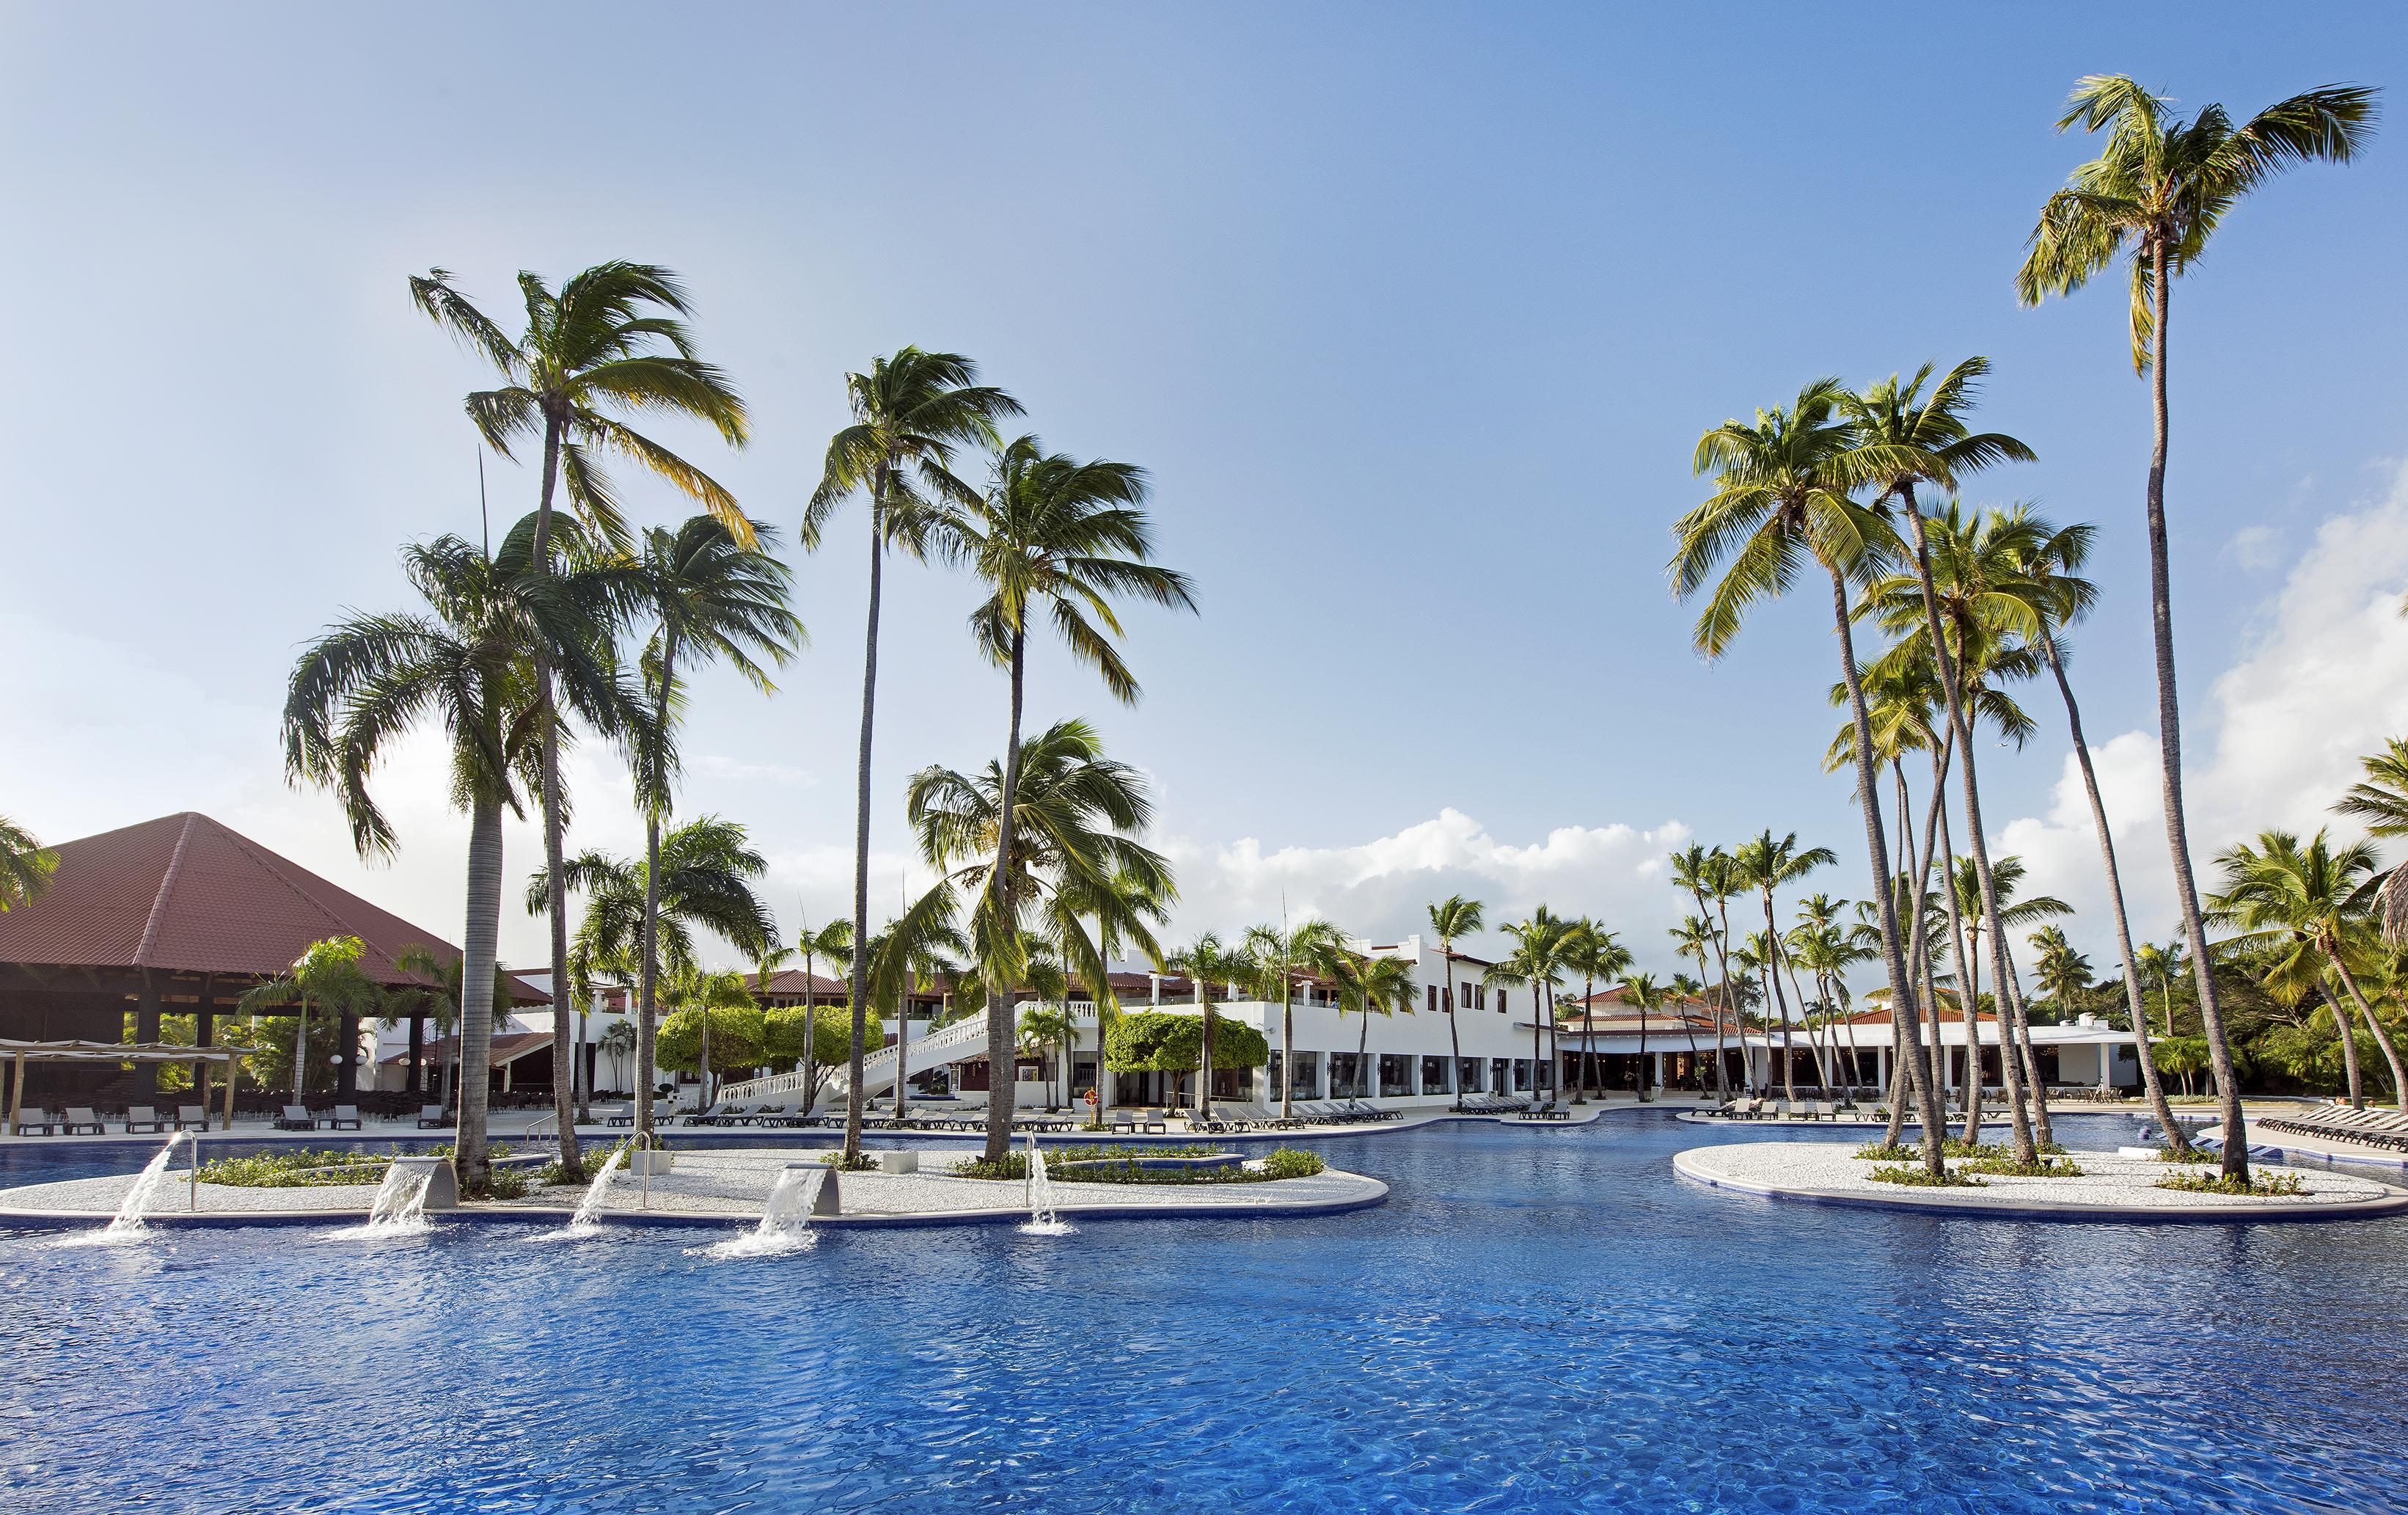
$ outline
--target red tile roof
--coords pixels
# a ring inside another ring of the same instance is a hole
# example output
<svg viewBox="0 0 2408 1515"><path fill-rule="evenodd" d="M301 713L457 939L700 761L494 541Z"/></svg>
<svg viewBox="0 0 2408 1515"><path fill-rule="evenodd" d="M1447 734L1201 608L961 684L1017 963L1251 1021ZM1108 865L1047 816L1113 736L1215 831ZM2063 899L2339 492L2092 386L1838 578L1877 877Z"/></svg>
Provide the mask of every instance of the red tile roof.
<svg viewBox="0 0 2408 1515"><path fill-rule="evenodd" d="M197 813L185 813L55 844L58 865L52 886L38 901L0 914L0 962L274 975L282 972L313 942L332 936L355 935L364 943L363 969L385 984L423 982L394 966L394 958L411 946L426 948L441 960L457 956L457 948Z"/></svg>

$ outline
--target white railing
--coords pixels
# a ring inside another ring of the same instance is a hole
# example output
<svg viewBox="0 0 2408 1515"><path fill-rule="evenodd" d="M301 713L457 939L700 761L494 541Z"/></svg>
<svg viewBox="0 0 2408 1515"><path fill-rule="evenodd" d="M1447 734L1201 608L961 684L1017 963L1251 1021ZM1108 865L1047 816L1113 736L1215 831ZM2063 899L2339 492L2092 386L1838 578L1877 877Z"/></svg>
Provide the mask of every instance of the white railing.
<svg viewBox="0 0 2408 1515"><path fill-rule="evenodd" d="M982 1051L986 1020L974 1014L910 1040L907 1046L913 1072L939 1063L961 1060L969 1052L954 1056L930 1056L924 1061L924 1054L956 1052L968 1046ZM783 1095L806 1093L806 1076L799 1071L724 1085L718 1095L721 1101L754 1101ZM897 1047L893 1044L866 1055L862 1071L865 1090L882 1089L894 1081ZM849 1070L839 1064L828 1070L832 1091L842 1091L847 1086ZM1089 1006L1086 1018L1093 1020L1093 1009Z"/></svg>

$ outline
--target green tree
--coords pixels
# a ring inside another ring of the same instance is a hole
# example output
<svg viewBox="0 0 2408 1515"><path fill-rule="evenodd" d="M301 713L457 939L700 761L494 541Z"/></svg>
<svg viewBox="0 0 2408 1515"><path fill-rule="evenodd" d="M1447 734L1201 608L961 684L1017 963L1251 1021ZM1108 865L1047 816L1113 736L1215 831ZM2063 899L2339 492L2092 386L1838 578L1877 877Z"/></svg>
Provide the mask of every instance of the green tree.
<svg viewBox="0 0 2408 1515"><path fill-rule="evenodd" d="M722 370L697 358L682 318L689 313L687 295L673 272L656 266L612 261L584 269L552 290L540 276L523 270L517 276L527 325L515 340L480 311L439 267L408 281L414 305L496 371L501 386L467 395L465 408L487 446L508 458L515 446L541 439L540 479L527 571L538 582L552 573L555 541L555 491L565 484L570 512L619 549L629 543L613 489L596 454L615 454L695 500L749 547L752 528L731 495L700 469L626 424L625 414L645 413L706 422L733 448L743 445L749 431L744 404ZM551 648L539 643L533 650L537 702L541 710L539 772L546 869L561 881L566 815L559 759L561 724ZM567 906L558 882L550 910L554 1068L572 1064ZM580 1172L569 1081L554 1077L554 1106L563 1169Z"/></svg>
<svg viewBox="0 0 2408 1515"><path fill-rule="evenodd" d="M1145 471L1133 465L1046 453L1036 436L1022 436L1001 449L986 492L941 506L933 536L947 555L970 569L988 592L969 618L980 651L1008 673L1009 721L1001 790L997 851L1008 856L1014 848L1028 632L1032 612L1044 614L1075 660L1094 669L1115 700L1133 705L1140 690L1114 642L1123 633L1113 601L1131 597L1168 608L1195 609L1186 577L1153 563ZM991 1066L1009 1061L1015 1038L1010 990L1021 978L1020 918L1010 869L993 871L983 912L998 937L979 954L996 973L988 985L988 1047ZM989 1145L1008 1147L1012 1111L1009 1101L989 1101Z"/></svg>
<svg viewBox="0 0 2408 1515"><path fill-rule="evenodd" d="M313 1005L345 1018L369 1014L382 1002L381 990L360 965L366 946L356 935L345 935L311 942L285 973L257 985L239 998L236 1008L252 1017L271 1007L295 1004L293 1099L297 1103L305 1101L309 1015ZM355 1044L341 1054L355 1059L358 1053Z"/></svg>
<svg viewBox="0 0 2408 1515"><path fill-rule="evenodd" d="M1226 987L1244 982L1253 969L1241 947L1226 943L1218 934L1208 931L1169 955L1166 961L1172 970L1187 976L1195 983L1198 1008L1196 1058L1189 1065L1200 1069L1194 1116L1199 1121L1211 1118L1211 1070L1219 1066L1254 1066L1228 1062L1226 1048L1220 1051L1216 1060L1216 1032L1220 1018L1213 1012L1212 987L1216 982ZM1260 1060L1268 1061L1267 1043Z"/></svg>
<svg viewBox="0 0 2408 1515"><path fill-rule="evenodd" d="M58 859L55 851L43 847L29 830L0 815L0 912L33 902L47 891L55 874Z"/></svg>
<svg viewBox="0 0 2408 1515"><path fill-rule="evenodd" d="M1010 893L1025 928L1046 940L1069 974L1093 989L1100 1008L1111 1003L1108 948L1121 943L1159 962L1162 951L1152 931L1177 895L1168 860L1136 839L1153 823L1151 790L1140 772L1106 755L1096 731L1082 721L1067 719L1023 742L1011 853L999 851L1003 764L993 759L975 776L935 765L913 775L907 791L907 812L924 861L939 872L939 881L907 910L905 931L917 936L933 922L955 920L962 901L975 902L968 945L983 983L1013 985L1018 977L987 961L987 954L1003 950L1019 960L1018 936L976 916L996 896L990 879L999 867L1016 875ZM1009 1153L1009 1128L988 1124L986 1157L997 1161ZM849 1115L848 1142L858 1141Z"/></svg>
<svg viewBox="0 0 2408 1515"><path fill-rule="evenodd" d="M1447 1014L1452 1055L1450 1083L1460 1085L1462 1061L1453 968L1455 943L1484 929L1484 905L1458 893L1426 906L1426 917L1434 934L1439 938L1445 979L1441 987L1441 1003ZM1461 1091L1458 1087L1455 1108L1461 1108ZM1283 1099L1283 1116L1293 1113Z"/></svg>
<svg viewBox="0 0 2408 1515"><path fill-rule="evenodd" d="M868 920L871 759L883 560L890 547L924 560L939 513L947 503L968 504L977 493L952 470L957 447L996 445L997 418L1019 413L1020 405L1000 389L977 385L975 365L964 356L907 347L846 378L851 421L831 438L821 480L805 512L798 541L807 550L817 550L826 522L846 498L861 494L867 505L869 565L862 708L856 764L855 868L853 920ZM864 1110L862 1084L869 972L867 935L854 941L848 984L859 1031L849 1052L846 1154L856 1156Z"/></svg>
<svg viewBox="0 0 2408 1515"><path fill-rule="evenodd" d="M427 1018L446 1050L444 1087L446 1104L457 1109L460 1099L458 1071L462 1051L460 1018L465 956L440 957L422 945L405 948L394 959L395 967L423 982L388 990L382 1007L388 1026L406 1015L422 1014ZM507 1020L512 1006L512 977L497 963L492 973L494 990L485 1012L488 1026Z"/></svg>
<svg viewBox="0 0 2408 1515"><path fill-rule="evenodd" d="M2210 923L2239 926L2243 942L2258 942L2274 950L2261 975L2270 990L2293 999L2320 983L2327 971L2338 979L2359 1012L2389 1067L2400 1109L2408 1113L2408 1075L2352 969L2354 960L2363 964L2374 955L2370 912L2379 887L2377 860L2371 844L2362 842L2335 849L2322 829L2303 845L2295 834L2277 830L2261 832L2256 844L2238 843L2217 857L2223 888L2208 901ZM2355 1033L2344 1024L2341 1028L2351 1104L2362 1109L2364 1097L2355 1049Z"/></svg>
<svg viewBox="0 0 2408 1515"><path fill-rule="evenodd" d="M2130 1022L2143 1055L2139 1059L2148 1102L2177 1157L2189 1153L2189 1144L2166 1098L2154 1060L2144 1054L2149 1042L2143 988L2113 837L2078 707L2065 667L2070 655L2058 633L2086 618L2097 601L2097 585L2082 576L2097 530L2087 523L2057 527L2019 505L2014 513L2021 517L2027 528L2017 539L2025 547L2018 587L2029 609L2028 632L2047 663L2067 711L2070 734L2100 848L2115 931Z"/></svg>
<svg viewBox="0 0 2408 1515"><path fill-rule="evenodd" d="M1670 1000L1669 991L1649 974L1636 974L1626 979L1622 987L1624 1003L1631 1006L1638 1016L1640 1028L1638 1060L1639 1097L1642 1103L1654 1098L1647 1047L1647 1026L1649 1017L1658 1013Z"/></svg>
<svg viewBox="0 0 2408 1515"><path fill-rule="evenodd" d="M2129 330L2132 366L2152 381L2153 444L2145 498L2165 822L2182 921L2192 941L2205 941L2185 815L2164 493L2168 449L2168 329L2171 283L2204 255L2211 236L2240 199L2294 163L2352 161L2372 132L2376 91L2354 86L2331 86L2290 96L2237 125L2221 105L2210 105L2187 122L2169 113L2167 102L2124 76L2088 76L2079 81L2057 127L2106 133L2103 150L2044 203L2017 278L2017 296L2028 306L2073 292L2120 259L2129 264ZM2201 953L2194 971L2210 1063L2218 1078L2225 1129L2241 1131L2243 1118L2225 1023L2210 967ZM2221 1167L2227 1177L2246 1181L2246 1142L2225 1142Z"/></svg>
<svg viewBox="0 0 2408 1515"><path fill-rule="evenodd" d="M2386 839L2408 835L2408 742L2391 737L2384 753L2360 758L2364 779L2350 787L2333 807L2336 812L2363 821L2371 837ZM2395 866L2384 873L2378 896L2384 935L2396 945L2408 935L2408 870Z"/></svg>
<svg viewBox="0 0 2408 1515"><path fill-rule="evenodd" d="M542 646L566 702L591 724L624 730L643 718L639 701L620 681L608 653L614 589L608 573L579 566L553 577L533 571L534 516L522 519L493 556L451 535L403 549L405 572L427 606L425 613L351 616L308 644L291 676L281 722L287 777L335 790L362 857L390 855L397 838L369 792L370 773L411 729L429 718L442 728L450 749L451 800L469 814L463 984L481 984L494 972L503 868L502 813L524 814L520 796L539 783L542 735L549 729L536 674L536 648ZM464 1192L487 1190L486 1093L492 1019L483 996L470 996L462 1012L461 1105L452 1163Z"/></svg>
<svg viewBox="0 0 2408 1515"><path fill-rule="evenodd" d="M801 622L788 608L790 570L771 555L776 537L770 527L747 521L741 537L715 515L696 514L673 530L653 527L645 534L637 580L641 612L654 626L641 660L652 717L637 745L637 790L646 824L646 866L637 962L637 1130L648 1144L652 1133L652 1041L660 957L656 940L661 904L663 823L672 808L677 767L673 731L684 702L683 672L695 667L724 661L766 695L776 689L763 663L781 667L808 638ZM757 953L774 946L774 922L766 936L755 931L739 944ZM766 910L752 913L767 922Z"/></svg>
<svg viewBox="0 0 2408 1515"><path fill-rule="evenodd" d="M797 938L793 950L803 960L805 971L805 1006L815 1006L816 984L815 962L821 955L838 960L850 956L853 945L853 922L839 917L812 931L806 922L799 925ZM815 1102L819 1086L820 1042L815 1034L804 1042L800 1055L804 1063L807 1098L803 1108L808 1112ZM844 1060L849 1054L849 1043L846 1050L838 1052L830 1061Z"/></svg>
<svg viewBox="0 0 2408 1515"><path fill-rule="evenodd" d="M2076 950L2060 927L2052 924L2034 931L2027 939L2034 951L2034 979L2060 1017L2078 1013L2093 988L2096 974L2086 956Z"/></svg>
<svg viewBox="0 0 2408 1515"><path fill-rule="evenodd" d="M690 965L664 975L661 997L673 1010L656 1030L656 1055L660 1067L694 1074L701 1080L701 1108L709 1108L712 1099L712 1077L741 1075L763 1064L767 1054L767 1029L762 1011L746 988L741 974Z"/></svg>
<svg viewBox="0 0 2408 1515"><path fill-rule="evenodd" d="M1800 850L1794 831L1777 841L1769 830L1734 849L1733 858L1740 882L1758 893L1765 919L1764 946L1772 1002L1779 1016L1784 1058L1782 1071L1784 1098L1796 1100L1790 1009L1781 985L1782 945L1774 916L1773 898L1776 890L1794 885L1817 869L1837 863L1836 855L1825 846Z"/></svg>
<svg viewBox="0 0 2408 1515"><path fill-rule="evenodd" d="M1550 996L1567 974L1566 952L1573 938L1573 922L1555 916L1541 903L1524 920L1505 924L1499 929L1515 945L1504 960L1488 967L1483 982L1509 988L1527 987L1533 995L1533 1095L1555 1085L1541 1038L1549 1021Z"/></svg>
<svg viewBox="0 0 2408 1515"><path fill-rule="evenodd" d="M1724 1032L1724 1016L1727 1009L1736 1022L1736 1006L1729 1003L1731 977L1727 957L1727 901L1738 889L1730 856L1720 847L1709 849L1693 843L1669 858L1673 885L1690 894L1699 913L1694 919L1706 930L1702 940L1711 946L1715 958L1715 968L1709 971L1703 951L1698 952L1701 976L1714 983L1716 1074L1718 1096L1727 1104L1731 1097ZM1742 1055L1742 1080L1746 1077L1747 1060Z"/></svg>
<svg viewBox="0 0 2408 1515"><path fill-rule="evenodd" d="M1345 935L1330 921L1314 918L1291 927L1283 920L1280 926L1259 925L1247 931L1241 947L1250 966L1249 981L1268 999L1277 997L1282 1004L1282 1033L1281 1104L1283 1118L1293 1118L1294 1017L1295 974L1300 971L1334 978L1337 963L1349 949Z"/></svg>
<svg viewBox="0 0 2408 1515"><path fill-rule="evenodd" d="M1334 963L1340 1019L1351 1006L1360 1017L1358 1025L1357 1077L1375 1094L1380 1087L1365 1071L1368 1067L1368 1027L1370 1015L1389 1017L1400 1012L1412 1013L1418 989L1413 974L1413 965L1402 958L1350 951L1340 954Z"/></svg>
<svg viewBox="0 0 2408 1515"><path fill-rule="evenodd" d="M1583 1014L1584 1077L1575 1087L1575 1104L1585 1098L1585 1093L1595 1088L1594 1011L1591 1005L1598 979L1611 982L1627 974L1636 958L1612 932L1588 917L1580 917L1566 944L1563 956L1566 973L1578 973L1584 977ZM1641 1061L1644 1066L1646 1029L1643 1015L1641 1021Z"/></svg>
<svg viewBox="0 0 2408 1515"><path fill-rule="evenodd" d="M1887 457L1861 447L1856 429L1840 411L1847 394L1835 379L1806 384L1790 408L1758 411L1754 425L1732 419L1702 435L1693 461L1697 473L1715 472L1714 494L1683 516L1674 530L1678 545L1670 568L1674 592L1684 600L1713 584L1692 637L1698 650L1713 658L1725 654L1751 609L1785 592L1811 564L1828 577L1842 673L1856 735L1856 785L1872 878L1888 877L1888 848L1879 800L1867 710L1852 631L1855 611L1852 585L1869 579L1897 555L1896 536L1879 510L1856 501L1855 493L1882 480ZM1890 890L1875 891L1885 959L1894 1003L1902 1006L1903 1046L1919 1046L1919 1019ZM1911 1058L1907 1060L1927 1130L1942 1130L1936 1093ZM1940 1142L1924 1143L1927 1171L1945 1172Z"/></svg>

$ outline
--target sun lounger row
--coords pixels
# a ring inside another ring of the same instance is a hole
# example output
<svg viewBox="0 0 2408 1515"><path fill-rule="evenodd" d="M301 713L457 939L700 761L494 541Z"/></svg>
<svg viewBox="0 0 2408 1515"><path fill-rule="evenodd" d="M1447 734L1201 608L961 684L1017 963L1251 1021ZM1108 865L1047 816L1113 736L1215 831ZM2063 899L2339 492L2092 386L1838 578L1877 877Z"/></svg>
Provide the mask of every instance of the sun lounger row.
<svg viewBox="0 0 2408 1515"><path fill-rule="evenodd" d="M2258 1123L2261 1127L2396 1150L2408 1151L2408 1115L2372 1109L2358 1110L2341 1104L2319 1109L2300 1119L2261 1118Z"/></svg>
<svg viewBox="0 0 2408 1515"><path fill-rule="evenodd" d="M107 1134L107 1122L91 1107L68 1107L63 1112L29 1107L21 1112L20 1129L27 1134ZM179 1106L174 1118L161 1117L153 1106L130 1106L122 1124L126 1134L208 1129L208 1111L199 1105Z"/></svg>
<svg viewBox="0 0 2408 1515"><path fill-rule="evenodd" d="M1478 1115L1505 1115L1519 1114L1531 1108L1531 1103L1526 1099L1494 1096L1475 1096L1465 1097L1455 1107L1460 1113Z"/></svg>
<svg viewBox="0 0 2408 1515"><path fill-rule="evenodd" d="M1831 1101L1793 1101L1749 1097L1733 1100L1714 1112L1719 1117L1733 1119L1837 1119L1840 1108Z"/></svg>

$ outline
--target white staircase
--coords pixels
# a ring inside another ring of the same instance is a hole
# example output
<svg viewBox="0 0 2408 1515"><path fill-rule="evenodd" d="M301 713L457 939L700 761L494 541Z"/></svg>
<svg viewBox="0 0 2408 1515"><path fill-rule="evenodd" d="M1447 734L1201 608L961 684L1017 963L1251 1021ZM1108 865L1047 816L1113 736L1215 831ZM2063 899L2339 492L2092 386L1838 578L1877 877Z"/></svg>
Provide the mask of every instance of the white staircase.
<svg viewBox="0 0 2408 1515"><path fill-rule="evenodd" d="M908 1042L909 1067L901 1075L906 1078L935 1067L985 1055L985 1017L972 1014ZM796 1072L724 1085L719 1093L720 1102L754 1104L786 1095L796 1106L807 1097L804 1074ZM891 1089L896 1079L896 1046L889 1046L865 1055L863 1087L866 1097ZM849 1069L839 1064L831 1071L829 1091L840 1097L847 1089Z"/></svg>

